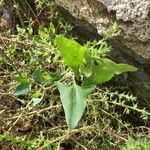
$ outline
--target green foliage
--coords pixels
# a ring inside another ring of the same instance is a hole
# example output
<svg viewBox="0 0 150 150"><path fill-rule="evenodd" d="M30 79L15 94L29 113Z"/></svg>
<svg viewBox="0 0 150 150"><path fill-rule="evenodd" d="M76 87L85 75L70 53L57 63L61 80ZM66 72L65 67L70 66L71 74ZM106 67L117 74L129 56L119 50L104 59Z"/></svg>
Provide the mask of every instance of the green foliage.
<svg viewBox="0 0 150 150"><path fill-rule="evenodd" d="M125 143L127 144L120 149L122 150L150 150L150 142L146 140L137 140L130 139Z"/></svg>
<svg viewBox="0 0 150 150"><path fill-rule="evenodd" d="M17 76L12 79L17 80L15 81L19 82L19 84L16 88L13 94L16 96L18 96L24 94L25 94L31 91L31 85L29 81L29 79L30 78L21 76Z"/></svg>
<svg viewBox="0 0 150 150"><path fill-rule="evenodd" d="M13 81L14 80L20 83L29 83L29 78L24 76L15 76L17 77L13 77Z"/></svg>
<svg viewBox="0 0 150 150"><path fill-rule="evenodd" d="M69 129L71 129L75 128L78 124L78 123L82 116L86 107L86 99L89 94L95 89L95 86L91 87L81 87L77 85L76 85L75 81L73 85L65 85L59 82L56 82L56 84L60 92L60 94L61 98L65 113L66 119Z"/></svg>
<svg viewBox="0 0 150 150"><path fill-rule="evenodd" d="M15 90L13 94L13 95L17 96L25 94L31 91L31 85L27 83L22 83L18 85Z"/></svg>
<svg viewBox="0 0 150 150"><path fill-rule="evenodd" d="M130 72L138 70L136 68L129 65L123 64L117 64L109 59L105 58L105 54L109 51L110 48L106 41L107 40L112 37L113 31L116 32L117 25L115 24L106 32L103 39L98 42L89 43L83 46L74 40L67 38L62 35L56 35L56 31L54 25L51 23L49 28L40 27L38 32L38 36L35 36L31 27L27 27L27 31L18 27L19 35L22 37L32 40L32 44L35 44L35 49L30 50L28 53L30 65L31 66L35 65L35 67L29 67L29 70L25 72L30 78L22 77L18 77L14 78L19 84L16 89L14 93L16 96L30 92L31 92L31 85L38 84L43 92L48 84L54 84L54 82L59 80L64 81L69 73L70 75L71 73L72 79L68 85L63 84L56 82L57 87L60 92L61 98L63 105L68 126L68 127L72 129L76 127L83 114L86 107L86 99L88 95L93 91L97 84L101 84L112 79L116 75L126 72ZM42 64L43 60L50 64L54 64L57 71L52 72L50 71L44 71ZM33 97L32 100L33 106L35 106L41 102L43 98L44 92L41 96ZM62 59L64 63L62 65ZM67 65L67 70L65 69ZM69 84L73 82L73 84ZM15 50L12 51L15 52Z"/></svg>
<svg viewBox="0 0 150 150"><path fill-rule="evenodd" d="M108 63L103 63L103 62L101 63L100 61L96 61L95 64L93 62L92 68L91 75L84 80L83 85L95 85L103 83L110 80L114 75L114 73L113 68L111 63L111 67Z"/></svg>
<svg viewBox="0 0 150 150"><path fill-rule="evenodd" d="M3 134L5 135L0 134L0 142L5 141L11 142L11 143L20 149L25 150L36 150L37 148L37 144L38 140L36 139L37 140L28 141L24 138L22 137L18 137L20 136L14 137L10 135L6 134Z"/></svg>
<svg viewBox="0 0 150 150"><path fill-rule="evenodd" d="M62 56L64 60L64 63L75 71L75 73L78 73L79 71L79 67L84 57L86 52L87 52L87 48L80 45L80 44L73 40L69 39L66 38L62 36L58 36L57 38L56 36L56 42L58 49L59 47L60 53Z"/></svg>
<svg viewBox="0 0 150 150"><path fill-rule="evenodd" d="M114 22L107 30L104 34L104 39L107 40L113 37L114 33L116 33L118 29L118 26L116 22Z"/></svg>
<svg viewBox="0 0 150 150"><path fill-rule="evenodd" d="M89 92L91 87L91 86L100 84L110 80L114 75L118 75L125 72L132 72L137 70L136 68L129 65L123 64L117 64L109 59L101 57L98 58L98 53L95 53L94 57L86 47L82 46L74 40L68 39L62 36L58 36L57 38L56 36L56 44L64 60L64 63L72 69L73 69L75 76L76 80L82 82L83 86L89 86ZM67 110L72 110L76 112L77 113L77 108L75 104L75 102L82 101L84 98L84 102L87 96L83 98L81 94L77 96L75 91L73 91L74 87L70 87L70 90L64 86L61 85L62 88L58 88L61 94L61 98L65 112L66 116L66 118L69 128L75 128L77 125L77 123L80 119L85 109L85 105L80 105L82 111L78 111L80 114L73 115L75 113ZM80 81L81 75L84 74L83 80ZM80 92L80 86L76 86L76 90L77 92L77 88ZM63 102L68 100L70 104ZM72 122L76 122L73 125ZM73 119L71 120L71 122L69 118Z"/></svg>
<svg viewBox="0 0 150 150"><path fill-rule="evenodd" d="M91 71L92 73L90 77L89 75L89 77L85 79L83 84L86 85L95 85L103 83L110 80L110 79L116 75L122 74L122 73L126 72L130 72L138 70L136 68L126 64L117 64L109 59L103 58L98 58L100 59L95 59L95 63L93 63L92 67L92 71Z"/></svg>
<svg viewBox="0 0 150 150"><path fill-rule="evenodd" d="M31 95L31 96L33 104L33 106L35 106L41 102L43 98L43 94L39 91L36 92Z"/></svg>
<svg viewBox="0 0 150 150"><path fill-rule="evenodd" d="M41 83L48 83L54 81L56 81L62 78L62 75L51 72L43 72L45 73L41 72L40 68L38 68L33 72L32 77L36 82Z"/></svg>

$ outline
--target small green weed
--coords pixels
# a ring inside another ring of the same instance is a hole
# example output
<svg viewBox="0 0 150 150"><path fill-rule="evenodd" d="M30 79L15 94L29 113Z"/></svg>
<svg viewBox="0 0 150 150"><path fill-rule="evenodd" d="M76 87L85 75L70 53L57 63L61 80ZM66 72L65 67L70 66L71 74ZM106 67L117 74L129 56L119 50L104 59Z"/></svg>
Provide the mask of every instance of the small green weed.
<svg viewBox="0 0 150 150"><path fill-rule="evenodd" d="M124 64L117 64L109 59L101 56L101 51L99 54L100 49L96 51L94 49L94 53L87 48L83 46L82 46L73 40L71 40L61 36L57 36L59 37L56 37L56 44L58 47L60 51L61 56L63 57L64 63L72 69L74 73L75 79L73 84L71 85L65 85L59 82L56 83L57 86L60 92L61 98L65 112L67 123L69 128L72 129L76 127L83 114L86 107L86 99L89 94L95 89L96 85L101 84L109 80L115 76L113 75L118 75L125 72L130 72L138 70L134 67ZM106 51L105 49L102 50Z"/></svg>
<svg viewBox="0 0 150 150"><path fill-rule="evenodd" d="M22 150L36 150L37 149L37 145L38 141L36 138L36 140L32 140L28 141L24 138L22 137L17 136L19 137L14 137L10 135L6 134L2 135L0 133L0 142L5 141L12 143L16 148L20 148Z"/></svg>
<svg viewBox="0 0 150 150"><path fill-rule="evenodd" d="M146 140L137 140L130 139L125 143L127 144L120 149L122 150L150 150L150 142Z"/></svg>

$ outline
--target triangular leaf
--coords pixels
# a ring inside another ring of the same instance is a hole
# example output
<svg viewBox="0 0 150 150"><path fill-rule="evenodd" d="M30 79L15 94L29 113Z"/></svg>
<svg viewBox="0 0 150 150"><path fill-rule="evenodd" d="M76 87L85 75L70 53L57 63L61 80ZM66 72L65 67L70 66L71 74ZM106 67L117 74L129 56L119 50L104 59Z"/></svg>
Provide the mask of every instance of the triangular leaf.
<svg viewBox="0 0 150 150"><path fill-rule="evenodd" d="M31 85L27 83L22 83L18 85L15 90L13 94L13 95L18 96L24 94L25 94L31 91Z"/></svg>
<svg viewBox="0 0 150 150"><path fill-rule="evenodd" d="M87 50L87 48L82 46L74 40L68 39L62 36L57 36L56 39L56 44L64 60L64 63L71 68L76 72L78 70L81 63Z"/></svg>
<svg viewBox="0 0 150 150"><path fill-rule="evenodd" d="M96 61L95 65L94 62L92 68L92 73L90 77L86 78L83 83L83 85L94 85L101 84L107 81L108 81L116 75L118 75L122 73L128 72L132 72L137 70L138 69L134 67L126 64L117 64L109 59L105 58L99 58L94 60Z"/></svg>
<svg viewBox="0 0 150 150"><path fill-rule="evenodd" d="M86 99L89 94L95 89L95 86L89 87L81 87L77 85L75 83L72 85L65 85L59 82L56 82L56 84L60 92L60 95L63 106L65 113L66 121L69 128L70 129L72 129L76 127L84 112L86 107Z"/></svg>
<svg viewBox="0 0 150 150"><path fill-rule="evenodd" d="M132 72L137 71L137 68L133 66L127 64L123 64L123 63L118 64L107 58L100 58L96 60L103 63L101 64L104 65L108 67L110 69L114 71L114 74L118 75L126 72Z"/></svg>

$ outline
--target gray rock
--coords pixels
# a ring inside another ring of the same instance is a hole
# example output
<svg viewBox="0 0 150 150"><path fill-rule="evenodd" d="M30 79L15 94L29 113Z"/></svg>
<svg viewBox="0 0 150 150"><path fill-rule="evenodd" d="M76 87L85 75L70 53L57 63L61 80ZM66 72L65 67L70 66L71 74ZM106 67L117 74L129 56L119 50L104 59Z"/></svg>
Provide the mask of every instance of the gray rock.
<svg viewBox="0 0 150 150"><path fill-rule="evenodd" d="M55 0L58 5L64 8L70 12L74 17L87 22L94 26L96 28L99 35L102 35L111 24L116 21L119 25L120 29L118 33L115 38L116 40L126 47L128 48L123 50L130 55L133 54L134 58L141 61L143 59L142 63L144 62L149 63L150 57L150 0Z"/></svg>

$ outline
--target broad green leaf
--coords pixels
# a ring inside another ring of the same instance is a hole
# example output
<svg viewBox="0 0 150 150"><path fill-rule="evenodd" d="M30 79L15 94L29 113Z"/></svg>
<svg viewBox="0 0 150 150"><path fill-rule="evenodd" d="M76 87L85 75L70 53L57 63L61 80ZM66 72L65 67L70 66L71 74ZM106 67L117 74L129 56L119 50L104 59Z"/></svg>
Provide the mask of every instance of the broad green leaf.
<svg viewBox="0 0 150 150"><path fill-rule="evenodd" d="M87 85L87 86L91 85L95 85L103 83L110 80L114 75L114 71L107 66L105 65L97 64L99 65L93 64L92 71L92 72L91 76L85 79L83 83L83 85Z"/></svg>
<svg viewBox="0 0 150 150"><path fill-rule="evenodd" d="M13 94L13 95L18 96L24 94L25 94L31 91L31 85L27 83L22 83L18 85L15 90Z"/></svg>
<svg viewBox="0 0 150 150"><path fill-rule="evenodd" d="M81 87L77 85L75 83L72 85L65 85L59 82L56 82L56 84L60 92L60 95L62 103L65 113L66 121L69 128L70 129L75 129L73 128L77 127L78 123L82 116L85 110L86 106L86 99L89 94L95 89L95 86L89 87Z"/></svg>
<svg viewBox="0 0 150 150"><path fill-rule="evenodd" d="M57 36L56 39L56 44L64 60L64 63L71 68L76 72L77 72L82 61L84 57L87 50L87 48L82 46L74 40L68 39L62 36Z"/></svg>
<svg viewBox="0 0 150 150"><path fill-rule="evenodd" d="M111 80L111 78L112 78L116 75L118 75L122 73L128 72L132 72L137 70L138 69L134 67L126 64L117 64L109 59L105 58L99 58L94 60L96 61L95 65L94 63L92 67L92 72L91 76L85 79L83 83L83 85L94 85L101 84L107 81Z"/></svg>
<svg viewBox="0 0 150 150"><path fill-rule="evenodd" d="M21 83L28 83L30 79L28 77L20 76L15 76L17 77L13 77L13 81L14 80Z"/></svg>
<svg viewBox="0 0 150 150"><path fill-rule="evenodd" d="M114 71L114 74L118 75L126 72L132 72L137 71L137 68L133 66L127 64L123 64L123 63L118 64L114 62L109 59L105 58L101 58L97 60L100 62L102 62L102 64L103 64L109 68L110 69Z"/></svg>

